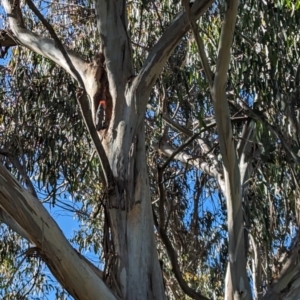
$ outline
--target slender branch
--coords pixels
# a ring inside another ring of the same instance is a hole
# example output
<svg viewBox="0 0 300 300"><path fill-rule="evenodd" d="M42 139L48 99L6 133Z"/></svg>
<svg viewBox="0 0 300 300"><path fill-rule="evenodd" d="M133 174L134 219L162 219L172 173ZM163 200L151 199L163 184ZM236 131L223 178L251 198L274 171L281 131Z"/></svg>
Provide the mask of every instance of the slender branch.
<svg viewBox="0 0 300 300"><path fill-rule="evenodd" d="M178 153L174 158L184 164L186 164L200 169L205 173L216 178L223 177L223 174L218 171L215 166L204 161L200 161L194 157L186 153ZM152 146L153 147L159 151L164 155L168 157L170 157L176 149L173 148L168 144L164 142L159 144L157 143L153 143Z"/></svg>
<svg viewBox="0 0 300 300"><path fill-rule="evenodd" d="M50 59L57 64L63 68L71 75L77 80L76 71L74 74L71 69L60 49L58 49L57 43L51 39L42 37L26 29L23 20L19 1L7 0L2 0L3 6L8 16L10 27L14 35L12 39L15 39L17 43L23 45L29 49L45 57ZM89 64L73 51L68 50L67 53L75 69L80 73L80 77L83 78L89 68Z"/></svg>
<svg viewBox="0 0 300 300"><path fill-rule="evenodd" d="M190 5L190 0L182 0L184 6L187 13L188 19L198 48L199 54L205 74L208 80L210 86L212 86L213 82L213 72L211 71L206 53L205 54L204 44L200 36L194 16L192 13Z"/></svg>
<svg viewBox="0 0 300 300"><path fill-rule="evenodd" d="M176 123L167 115L163 115L164 120L166 120L169 125L174 128L180 131L189 137L189 138L186 142L179 147L174 149L169 145L162 139L159 143L152 143L152 146L160 151L163 155L169 156L167 160L161 168L164 170L171 160L175 158L183 163L188 164L192 166L200 168L204 172L209 175L214 177L218 180L221 185L222 183L223 179L223 172L221 172L216 164L213 166L205 162L194 162L195 158L185 153L181 154L179 153L200 135L200 134L204 132L208 129L216 126L216 122L213 121L206 125L201 130L201 131L193 135L192 136L192 132ZM245 116L241 117L235 117L231 118L231 121L249 120L249 116ZM208 149L205 146L206 150L203 156L211 154L212 149ZM210 158L214 161L214 156ZM223 192L225 190L222 188ZM203 141L202 141L200 147Z"/></svg>
<svg viewBox="0 0 300 300"><path fill-rule="evenodd" d="M166 114L163 114L162 117L164 121L166 121L167 124L174 129L177 130L188 137L189 137L193 136L193 132L190 130L182 126L173 120L172 119L171 117ZM205 130L216 126L216 121L212 120L210 120L210 121L204 124L203 123L203 127L200 132L205 131ZM249 116L247 114L246 116L234 117L230 117L231 122L247 121L249 118ZM200 126L198 124L195 129L196 129Z"/></svg>
<svg viewBox="0 0 300 300"><path fill-rule="evenodd" d="M162 117L165 122L171 127L176 130L177 130L181 133L182 133L188 137L189 137L193 136L193 132L185 127L182 126L173 120L172 119L169 115L165 114L162 114Z"/></svg>
<svg viewBox="0 0 300 300"><path fill-rule="evenodd" d="M73 73L76 79L82 88L85 86L81 76L77 70L74 66L68 54L57 35L56 34L53 28L40 12L31 0L26 0L27 4L30 8L36 15L49 32L55 43L55 46L59 49L67 63L71 72Z"/></svg>
<svg viewBox="0 0 300 300"><path fill-rule="evenodd" d="M195 140L202 132L201 130L200 132L199 132L195 134L191 137L184 143L174 151L166 161L161 168L162 171L166 170L165 169L169 164L172 159L180 152Z"/></svg>
<svg viewBox="0 0 300 300"><path fill-rule="evenodd" d="M95 127L92 117L92 113L90 107L91 106L86 105L87 101L88 101L86 92L82 94L78 97L77 97L81 112L84 117L84 121L88 130L89 133L93 141L99 156L101 167L103 171L104 172L100 172L101 180L105 183L107 188L109 189L113 186L114 182L112 171L106 154Z"/></svg>
<svg viewBox="0 0 300 300"><path fill-rule="evenodd" d="M153 216L155 225L158 230L160 236L166 248L172 267L172 271L179 285L185 294L192 298L192 299L199 300L208 300L208 298L197 292L193 289L189 287L185 280L183 279L182 274L178 261L177 255L167 234L166 233L165 229L163 228L162 224L158 224L157 218L155 213L153 209Z"/></svg>

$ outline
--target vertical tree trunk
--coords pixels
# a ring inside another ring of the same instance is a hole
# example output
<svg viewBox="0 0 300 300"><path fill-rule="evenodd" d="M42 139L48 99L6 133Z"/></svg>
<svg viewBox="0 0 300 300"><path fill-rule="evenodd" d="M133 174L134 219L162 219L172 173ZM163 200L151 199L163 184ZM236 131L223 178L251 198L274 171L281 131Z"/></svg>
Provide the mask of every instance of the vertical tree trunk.
<svg viewBox="0 0 300 300"><path fill-rule="evenodd" d="M116 138L116 142L123 139L123 141L113 145L113 147L123 149L118 157L112 154L109 158L112 167L115 180L115 187L109 198L108 208L115 251L117 259L116 263L117 271L115 275L122 291L123 299L164 299L164 290L161 270L158 262L158 258L154 240L151 202L145 152L145 145L144 126L141 124L137 130L136 124L128 124L116 134L121 135L120 139ZM131 133L136 131L136 135Z"/></svg>
<svg viewBox="0 0 300 300"><path fill-rule="evenodd" d="M115 268L111 268L112 274L119 286L114 288L121 290L122 298L130 300L139 299L165 299L162 276L155 245L150 192L146 161L144 128L143 124L144 116L144 106L141 99L142 95L136 95L136 89L132 88L130 79L134 74L130 40L127 31L126 1L108 1L96 0L95 5L97 16L97 22L102 44L102 49L105 59L105 70L106 70L113 110L108 130L99 133L111 169L114 185L108 187L108 201L106 205L108 212L115 257ZM93 100L97 100L94 93Z"/></svg>

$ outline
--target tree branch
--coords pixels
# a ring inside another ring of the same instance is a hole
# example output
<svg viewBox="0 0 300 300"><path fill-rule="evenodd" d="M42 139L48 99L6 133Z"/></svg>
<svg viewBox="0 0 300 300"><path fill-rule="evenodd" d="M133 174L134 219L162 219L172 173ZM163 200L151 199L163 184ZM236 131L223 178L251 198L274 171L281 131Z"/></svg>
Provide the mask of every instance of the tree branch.
<svg viewBox="0 0 300 300"><path fill-rule="evenodd" d="M193 136L193 132L190 130L182 126L173 120L172 119L171 117L164 113L162 116L163 120L171 127L176 130L177 130L181 133L189 137ZM204 123L203 127L203 131L205 131L205 130L216 126L216 122L214 120L210 120L206 123ZM237 122L245 120L245 121L249 119L249 116L242 116L240 117L232 117L230 118L231 122ZM199 127L198 125L195 129Z"/></svg>
<svg viewBox="0 0 300 300"><path fill-rule="evenodd" d="M74 250L65 237L58 226L40 202L23 188L10 174L1 164L0 166L0 206L9 216L13 216L13 218L26 234L31 242L39 249L41 257L46 263L53 274L62 285L74 298L79 300L102 299L116 300L116 298L100 278L84 260L79 258L78 253Z"/></svg>
<svg viewBox="0 0 300 300"><path fill-rule="evenodd" d="M194 18L194 16L191 11L190 2L190 0L182 0L184 6L187 13L188 19L197 45L199 54L202 64L205 74L208 80L210 86L212 86L213 82L213 73L210 68L207 57L205 51L203 42L199 34L196 22Z"/></svg>
<svg viewBox="0 0 300 300"><path fill-rule="evenodd" d="M106 154L102 144L99 138L99 136L96 130L92 116L92 112L89 105L86 105L87 102L88 104L87 93L84 93L78 97L77 98L81 112L83 116L85 124L87 128L92 140L93 140L96 150L98 154L101 166L103 172L100 172L101 179L103 183L105 183L106 186L109 190L114 184L114 180L111 168Z"/></svg>
<svg viewBox="0 0 300 300"><path fill-rule="evenodd" d="M191 137L184 143L175 150L169 157L166 161L161 168L163 172L165 169L169 164L171 160L185 148L195 140L202 132L201 131L195 134Z"/></svg>
<svg viewBox="0 0 300 300"><path fill-rule="evenodd" d="M224 176L222 172L217 169L216 166L206 162L207 161L200 161L200 159L196 159L190 155L186 153L180 152L182 153L178 153L173 157L177 160L184 164L191 165L189 166L195 167L202 170L204 173L215 178L218 182L223 193L225 194ZM169 157L175 153L176 149L172 148L169 144L163 141L162 140L159 144L157 143L153 143L152 146L164 155L168 157Z"/></svg>
<svg viewBox="0 0 300 300"><path fill-rule="evenodd" d="M36 15L49 32L55 43L55 46L59 49L65 60L71 72L82 88L84 88L84 84L81 76L77 70L74 66L68 54L57 35L56 34L53 28L40 12L31 0L26 0L27 4L30 8Z"/></svg>
<svg viewBox="0 0 300 300"><path fill-rule="evenodd" d="M148 57L138 75L133 82L133 89L135 89L137 95L141 96L140 114L142 118L150 92L154 83L164 67L167 60L172 53L175 47L180 41L182 37L186 34L190 26L186 11L179 13L173 22L165 31L154 47L152 49L148 56ZM214 0L197 0L192 5L191 12L196 20L210 7Z"/></svg>
<svg viewBox="0 0 300 300"><path fill-rule="evenodd" d="M23 22L19 1L7 0L3 0L2 2L5 10L8 16L10 27L16 39L20 44L45 57L50 59L67 71L73 77L77 80L76 72L74 73L68 62L61 51L57 46L56 42L50 39L42 37L26 29ZM88 63L83 60L79 55L72 51L66 51L71 62L74 67L79 73L81 78L83 78L85 73L89 68Z"/></svg>

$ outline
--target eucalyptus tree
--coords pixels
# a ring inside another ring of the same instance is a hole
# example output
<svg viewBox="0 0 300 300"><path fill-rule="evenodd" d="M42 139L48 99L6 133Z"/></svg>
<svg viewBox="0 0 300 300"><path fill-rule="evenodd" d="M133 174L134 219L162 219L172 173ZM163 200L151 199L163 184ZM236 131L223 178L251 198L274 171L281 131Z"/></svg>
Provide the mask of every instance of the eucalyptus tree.
<svg viewBox="0 0 300 300"><path fill-rule="evenodd" d="M79 3L41 2L38 10L31 0L24 7L19 1L3 0L9 26L1 31L2 55L13 46L13 55L7 67L0 70L3 74L1 100L1 160L0 195L1 219L12 231L3 228L3 243L2 250L4 298L25 297L30 294L47 293L51 284L46 281L41 265L45 263L65 290L76 299L180 299L187 296L193 299L296 299L299 267L297 258L298 248L299 150L298 89L300 72L298 66L299 20L299 5L284 1L273 3L247 3L230 0L226 4L209 0L186 1L170 3L166 1L97 1ZM92 248L100 256L103 268L99 269L72 247L37 197L56 205L62 205L66 192L73 197L75 216L87 226L74 237L72 242L81 250ZM15 284L16 272L22 282L33 281L31 289ZM25 259L28 267L23 275L19 270Z"/></svg>

